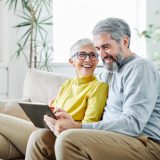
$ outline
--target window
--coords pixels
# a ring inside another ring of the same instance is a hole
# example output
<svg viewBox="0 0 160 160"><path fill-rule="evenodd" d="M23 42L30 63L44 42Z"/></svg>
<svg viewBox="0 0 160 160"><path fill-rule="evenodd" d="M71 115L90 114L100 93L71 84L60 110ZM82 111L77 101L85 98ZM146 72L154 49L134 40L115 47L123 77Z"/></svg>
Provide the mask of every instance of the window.
<svg viewBox="0 0 160 160"><path fill-rule="evenodd" d="M76 41L81 38L87 37L92 38L92 34L91 33L92 29L97 22L108 17L118 17L123 19L127 21L131 28L132 35L131 42L131 49L136 53L141 55L145 55L145 42L139 39L136 33L135 28L140 29L144 29L145 25L145 16L146 18L145 9L146 11L145 4L145 0L119 0L121 1L113 0L54 0L53 5L53 35L54 57L54 62L68 62L69 54L69 50L72 44ZM144 53L139 53L142 52Z"/></svg>

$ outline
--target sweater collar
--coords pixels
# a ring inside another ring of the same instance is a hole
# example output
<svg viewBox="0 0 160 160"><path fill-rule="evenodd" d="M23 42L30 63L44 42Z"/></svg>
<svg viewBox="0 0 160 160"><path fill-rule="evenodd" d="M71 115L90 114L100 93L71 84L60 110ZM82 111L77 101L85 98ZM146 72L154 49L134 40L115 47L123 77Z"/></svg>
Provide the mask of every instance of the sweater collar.
<svg viewBox="0 0 160 160"><path fill-rule="evenodd" d="M80 85L88 83L96 79L97 78L93 75L89 76L88 76L80 78L76 78L75 81L77 85Z"/></svg>
<svg viewBox="0 0 160 160"><path fill-rule="evenodd" d="M138 57L136 56L138 55L134 54L130 56L124 60L122 66L136 58Z"/></svg>

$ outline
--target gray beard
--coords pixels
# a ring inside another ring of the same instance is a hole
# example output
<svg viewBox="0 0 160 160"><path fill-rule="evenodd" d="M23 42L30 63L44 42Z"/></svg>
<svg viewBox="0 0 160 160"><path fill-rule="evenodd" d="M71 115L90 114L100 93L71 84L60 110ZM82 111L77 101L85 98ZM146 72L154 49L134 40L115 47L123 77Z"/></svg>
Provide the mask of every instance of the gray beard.
<svg viewBox="0 0 160 160"><path fill-rule="evenodd" d="M120 54L117 56L117 60L115 62L114 60L112 64L109 64L104 61L106 60L102 60L103 64L105 69L108 69L106 70L112 73L117 72L123 63L123 62L125 58L122 54Z"/></svg>

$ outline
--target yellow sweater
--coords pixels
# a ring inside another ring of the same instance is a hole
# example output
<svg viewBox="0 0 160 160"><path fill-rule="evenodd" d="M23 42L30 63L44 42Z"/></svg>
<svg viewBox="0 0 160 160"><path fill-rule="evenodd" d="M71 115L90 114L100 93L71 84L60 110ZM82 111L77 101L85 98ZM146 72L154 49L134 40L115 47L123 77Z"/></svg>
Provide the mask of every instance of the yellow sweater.
<svg viewBox="0 0 160 160"><path fill-rule="evenodd" d="M84 78L76 79L70 79L65 81L63 85L62 85L58 94L55 100L51 106L56 107L60 107L71 115L75 121L79 121L83 123L94 122L100 120L102 115L106 100L107 100L108 92L108 86L106 83L98 81L95 76L89 76Z"/></svg>

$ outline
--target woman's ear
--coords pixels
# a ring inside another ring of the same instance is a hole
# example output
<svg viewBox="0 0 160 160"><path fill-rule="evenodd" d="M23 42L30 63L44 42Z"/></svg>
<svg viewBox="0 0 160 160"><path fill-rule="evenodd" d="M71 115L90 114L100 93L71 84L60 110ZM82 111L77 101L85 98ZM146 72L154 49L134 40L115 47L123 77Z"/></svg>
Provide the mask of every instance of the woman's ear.
<svg viewBox="0 0 160 160"><path fill-rule="evenodd" d="M69 63L73 65L74 68L74 61L71 57L69 60Z"/></svg>

